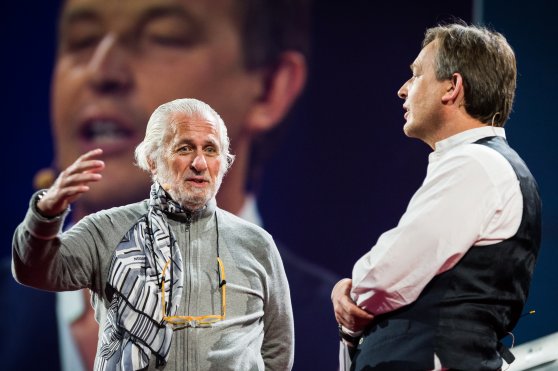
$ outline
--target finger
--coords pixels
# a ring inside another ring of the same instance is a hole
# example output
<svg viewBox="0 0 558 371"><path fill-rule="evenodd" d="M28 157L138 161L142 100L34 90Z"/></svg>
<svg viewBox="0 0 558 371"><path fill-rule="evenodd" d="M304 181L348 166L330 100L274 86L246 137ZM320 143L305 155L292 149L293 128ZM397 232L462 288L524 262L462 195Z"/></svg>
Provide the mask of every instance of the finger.
<svg viewBox="0 0 558 371"><path fill-rule="evenodd" d="M102 178L102 174L96 173L78 173L62 178L58 184L58 188L60 189L64 188L98 181Z"/></svg>
<svg viewBox="0 0 558 371"><path fill-rule="evenodd" d="M337 322L341 324L347 328L351 328L354 327L355 321L355 319L351 314L350 310L348 310L348 307L342 304L339 304L335 309L335 314L337 321Z"/></svg>
<svg viewBox="0 0 558 371"><path fill-rule="evenodd" d="M78 156L78 161L82 161L92 159L101 155L102 155L103 151L101 148L98 148L91 150L83 154L79 157Z"/></svg>
<svg viewBox="0 0 558 371"><path fill-rule="evenodd" d="M59 176L51 188L47 192L44 197L45 198L51 200L51 203L60 203L65 196L68 188L77 186L86 185L92 182L96 182L102 179L102 175L97 173L77 173L79 174L69 175L64 174Z"/></svg>
<svg viewBox="0 0 558 371"><path fill-rule="evenodd" d="M99 160L86 160L82 161L78 160L68 167L64 172L67 174L73 174L83 172L98 172L104 169L105 165L103 161Z"/></svg>
<svg viewBox="0 0 558 371"><path fill-rule="evenodd" d="M69 187L63 189L59 194L60 195L62 199L69 203L73 202L75 199L84 193L88 192L90 189L90 187L86 185L79 185L75 186Z"/></svg>
<svg viewBox="0 0 558 371"><path fill-rule="evenodd" d="M347 322L346 318L350 318L347 308L347 304L350 300L349 293L350 295L351 279L346 278L339 281L334 287L331 294L331 299L333 304L335 317L338 323L345 325Z"/></svg>
<svg viewBox="0 0 558 371"><path fill-rule="evenodd" d="M348 303L346 308L348 313L352 316L357 318L360 319L369 320L375 317L374 316L374 315L364 310L356 305L352 303Z"/></svg>
<svg viewBox="0 0 558 371"><path fill-rule="evenodd" d="M62 208L64 211L68 206L69 205L78 199L82 195L88 191L83 190L85 191L76 192L64 199L64 203L60 205L64 206Z"/></svg>
<svg viewBox="0 0 558 371"><path fill-rule="evenodd" d="M101 161L97 159L94 158L101 156L103 152L103 150L99 148L98 148L87 152L78 157L66 170L73 169L77 166L79 166L79 164L91 161Z"/></svg>
<svg viewBox="0 0 558 371"><path fill-rule="evenodd" d="M342 297L347 296L350 294L351 283L351 279L347 278L343 278L345 279L342 279L336 283L332 290L331 297L332 302L338 302Z"/></svg>
<svg viewBox="0 0 558 371"><path fill-rule="evenodd" d="M72 187L68 187L56 190L51 187L42 199L38 202L37 206L43 215L50 216L54 216L62 214L67 209L68 205L89 189L88 185L79 185Z"/></svg>
<svg viewBox="0 0 558 371"><path fill-rule="evenodd" d="M364 329L373 319L375 316L360 308L351 300L348 298L342 301L341 309L339 312L340 316L343 320L343 325L347 328L354 331L358 331Z"/></svg>

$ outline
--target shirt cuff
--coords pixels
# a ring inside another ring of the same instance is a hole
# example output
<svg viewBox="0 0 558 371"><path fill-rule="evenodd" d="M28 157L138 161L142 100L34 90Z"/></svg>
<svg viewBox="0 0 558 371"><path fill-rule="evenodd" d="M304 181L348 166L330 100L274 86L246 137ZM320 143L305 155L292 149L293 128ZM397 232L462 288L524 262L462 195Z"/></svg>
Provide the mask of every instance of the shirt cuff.
<svg viewBox="0 0 558 371"><path fill-rule="evenodd" d="M351 345L352 346L356 346L358 343L363 331L354 331L350 330L339 324L339 327L338 325L340 339L346 343Z"/></svg>

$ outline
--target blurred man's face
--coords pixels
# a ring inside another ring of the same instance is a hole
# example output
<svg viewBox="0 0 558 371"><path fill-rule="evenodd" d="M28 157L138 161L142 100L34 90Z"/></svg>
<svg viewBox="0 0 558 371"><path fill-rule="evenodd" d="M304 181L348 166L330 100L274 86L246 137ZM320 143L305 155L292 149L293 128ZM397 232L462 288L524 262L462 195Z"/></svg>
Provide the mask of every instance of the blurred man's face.
<svg viewBox="0 0 558 371"><path fill-rule="evenodd" d="M67 0L60 21L59 51L53 78L52 105L57 166L63 170L85 151L98 147L104 150L103 159L106 163L102 181L95 185L80 201L84 211L89 212L146 198L149 192L150 176L133 165L133 150L143 137L149 116L161 104L177 98L197 98L210 104L226 121L233 146L242 129L243 120L252 102L256 99L261 87L261 74L244 69L241 39L234 18L231 0Z"/></svg>
<svg viewBox="0 0 558 371"><path fill-rule="evenodd" d="M209 119L197 116L192 117L185 114L176 114L164 139L161 157L153 170L159 183L166 189L173 199L189 210L197 210L205 206L209 200L215 196L221 183L222 177L220 173L221 169L222 156L220 144L220 136L217 124Z"/></svg>

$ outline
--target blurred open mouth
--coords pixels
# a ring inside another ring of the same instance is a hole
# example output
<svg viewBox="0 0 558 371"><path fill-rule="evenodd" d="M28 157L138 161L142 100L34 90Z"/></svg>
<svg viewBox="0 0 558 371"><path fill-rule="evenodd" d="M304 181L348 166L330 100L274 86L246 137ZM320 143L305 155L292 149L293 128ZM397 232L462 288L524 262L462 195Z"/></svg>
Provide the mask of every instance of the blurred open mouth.
<svg viewBox="0 0 558 371"><path fill-rule="evenodd" d="M135 145L135 136L133 131L127 128L117 121L109 119L93 119L85 122L81 127L79 134L80 141L84 147L85 151L95 148L102 148L104 151L104 155L108 155L125 150L128 150Z"/></svg>

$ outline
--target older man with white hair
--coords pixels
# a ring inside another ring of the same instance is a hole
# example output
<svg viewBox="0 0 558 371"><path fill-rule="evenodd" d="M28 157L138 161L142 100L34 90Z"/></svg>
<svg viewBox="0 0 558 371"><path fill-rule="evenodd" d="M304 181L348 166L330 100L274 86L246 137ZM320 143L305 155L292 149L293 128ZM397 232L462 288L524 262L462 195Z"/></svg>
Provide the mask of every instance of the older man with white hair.
<svg viewBox="0 0 558 371"><path fill-rule="evenodd" d="M293 322L288 285L280 257L271 236L262 229L217 207L215 197L227 169L232 164L226 127L219 115L205 103L194 99L179 99L159 106L149 120L144 141L136 148L136 160L139 167L151 173L153 182L148 200L99 212L86 217L63 234L61 229L70 204L90 189L88 183L101 181L104 164L99 158L103 150L95 149L84 154L59 175L52 187L38 192L32 197L27 215L15 232L13 250L13 273L20 283L45 290L60 291L87 288L91 290L97 321L102 325L95 363L96 370L183 369L290 370L293 360Z"/></svg>

